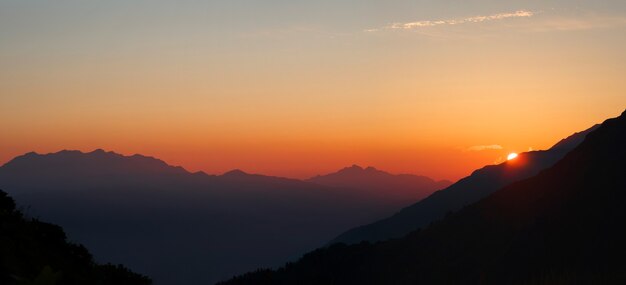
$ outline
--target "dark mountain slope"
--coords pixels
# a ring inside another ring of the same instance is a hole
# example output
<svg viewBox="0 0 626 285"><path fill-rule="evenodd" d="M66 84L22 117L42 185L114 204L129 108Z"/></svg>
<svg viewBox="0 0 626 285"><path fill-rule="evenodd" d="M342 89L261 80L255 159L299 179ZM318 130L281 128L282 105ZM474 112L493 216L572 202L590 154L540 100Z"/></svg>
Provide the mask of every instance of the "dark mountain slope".
<svg viewBox="0 0 626 285"><path fill-rule="evenodd" d="M575 134L561 141L547 151L535 151L522 153L514 160L497 165L491 165L475 171L469 176L460 180L446 189L435 192L430 196L404 209L390 217L373 223L352 229L332 240L330 244L339 242L348 243L357 243L361 241L377 241L401 237L416 229L425 227L432 222L441 219L447 214L458 210L485 197L508 184L530 177L551 166L579 144L587 134L597 128L597 125L589 129Z"/></svg>
<svg viewBox="0 0 626 285"><path fill-rule="evenodd" d="M233 279L222 284L626 284L626 226L626 112L617 118L608 120L599 128L587 136L586 140L552 167L531 178L513 184L421 231L417 231L404 238L373 244L365 243L349 246L339 244L307 254L299 261L277 271L261 271Z"/></svg>
<svg viewBox="0 0 626 285"><path fill-rule="evenodd" d="M436 191L450 186L452 183L446 180L436 181L428 177L406 174L400 174L396 175L385 172L372 167L363 168L356 165L342 169L337 172L324 175L320 175L307 180L307 181L327 186L344 188L370 195L378 196L396 200L407 205L411 204L424 198Z"/></svg>
<svg viewBox="0 0 626 285"><path fill-rule="evenodd" d="M83 246L66 242L65 232L59 226L25 218L20 211L16 210L14 201L4 192L0 190L0 284L102 284L118 285L131 284L151 284L150 279L134 273L120 265L99 265L94 263L90 254Z"/></svg>

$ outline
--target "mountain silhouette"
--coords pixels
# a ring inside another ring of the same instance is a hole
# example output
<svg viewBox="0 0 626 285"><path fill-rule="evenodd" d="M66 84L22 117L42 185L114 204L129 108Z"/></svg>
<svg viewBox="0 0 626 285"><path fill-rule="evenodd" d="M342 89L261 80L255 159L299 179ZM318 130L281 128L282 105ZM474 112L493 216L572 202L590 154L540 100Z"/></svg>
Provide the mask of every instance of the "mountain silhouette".
<svg viewBox="0 0 626 285"><path fill-rule="evenodd" d="M399 211L392 216L367 225L360 226L350 230L333 239L330 243L357 243L363 241L378 241L401 237L418 228L422 228L452 212L456 211L489 195L499 189L509 184L535 175L541 171L553 165L584 140L585 136L599 126L597 125L584 131L574 134L567 138L562 140L546 151L535 151L520 153L516 159L496 165L487 166L475 171L469 176L440 191L436 192L424 199Z"/></svg>
<svg viewBox="0 0 626 285"><path fill-rule="evenodd" d="M326 186L300 180L251 174L236 169L220 175L211 175L201 172L191 173L180 167L175 167L155 158L139 155L126 156L101 150L86 153L68 150L47 154L30 153L17 157L0 167L0 186L12 195L19 205L26 207L28 214L64 227L70 239L83 243L91 250L98 261L123 263L152 277L156 284L208 284L261 266L277 266L286 260L295 259L303 253L323 245L334 236L352 226L388 215L407 204L392 197L348 188Z"/></svg>
<svg viewBox="0 0 626 285"><path fill-rule="evenodd" d="M408 174L402 174L396 175L385 172L372 167L363 168L357 165L344 168L334 173L316 176L307 180L307 181L327 186L344 188L364 192L370 195L378 196L396 200L407 205L411 204L422 199L437 190L443 189L452 184L451 182L446 180L436 181L428 177Z"/></svg>
<svg viewBox="0 0 626 285"><path fill-rule="evenodd" d="M150 279L135 273L120 265L99 265L94 262L92 256L84 246L68 242L62 228L55 225L28 218L20 211L16 209L15 201L0 189L0 284L63 284L72 285L91 284L112 285L151 284Z"/></svg>
<svg viewBox="0 0 626 285"><path fill-rule="evenodd" d="M619 117L607 120L596 130L588 134L583 142L554 165L533 177L516 182L422 230L416 231L405 237L372 244L365 242L353 245L338 244L311 252L298 261L275 271L261 270L232 279L222 285L249 284L626 284L626 242L626 206L626 112Z"/></svg>
<svg viewBox="0 0 626 285"><path fill-rule="evenodd" d="M101 175L106 174L142 175L157 174L162 175L183 174L188 172L181 167L173 167L158 159L137 154L130 156L125 156L112 152L107 152L101 149L97 149L92 152L86 153L78 151L65 150L60 152L48 155L43 155L33 152L17 157L11 161L10 165L13 169L20 170L25 170L33 171L32 166L36 165L49 171L54 171L49 175L54 176L61 171L71 171L78 176L82 174L97 174Z"/></svg>

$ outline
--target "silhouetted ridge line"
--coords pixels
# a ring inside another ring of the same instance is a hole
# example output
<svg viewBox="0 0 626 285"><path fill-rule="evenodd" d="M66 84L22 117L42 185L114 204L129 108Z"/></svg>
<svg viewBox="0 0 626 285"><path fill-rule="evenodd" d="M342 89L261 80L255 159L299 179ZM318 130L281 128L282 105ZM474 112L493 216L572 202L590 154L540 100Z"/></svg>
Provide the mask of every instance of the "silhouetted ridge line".
<svg viewBox="0 0 626 285"><path fill-rule="evenodd" d="M235 169L224 173L222 176L233 177L246 176L251 175L239 169Z"/></svg>
<svg viewBox="0 0 626 285"><path fill-rule="evenodd" d="M444 180L440 181L436 181L428 177L408 174L393 174L382 171L370 166L364 168L357 165L343 168L336 172L323 175L319 175L309 179L307 181L326 186L353 189L350 191L365 193L376 196L383 196L389 199L394 199L405 205L417 202L435 191L449 186L451 182Z"/></svg>
<svg viewBox="0 0 626 285"><path fill-rule="evenodd" d="M186 174L190 173L180 166L172 166L161 160L150 156L144 156L139 154L135 154L131 156L125 156L111 151L107 152L101 149L98 149L91 152L83 152L76 150L63 150L55 153L41 154L35 152L31 152L16 157L5 164L2 168L9 169L14 169L17 171L27 170L31 165L38 164L51 170L61 167L66 168L72 167L79 173L85 169L89 169L98 170L102 172L112 171L120 173L124 173L153 172L167 174Z"/></svg>
<svg viewBox="0 0 626 285"><path fill-rule="evenodd" d="M443 218L446 214L456 211L469 204L476 202L503 187L509 184L532 176L553 165L570 151L583 141L586 135L596 129L598 124L586 130L574 134L556 144L551 149L543 151L535 151L520 153L515 160L502 163L498 165L490 165L474 171L470 176L464 178L444 189L436 192L422 200L410 206L403 209L392 216L372 223L351 229L332 240L329 244L341 242L350 244L362 241L378 241L402 237L412 231L424 227L433 222Z"/></svg>

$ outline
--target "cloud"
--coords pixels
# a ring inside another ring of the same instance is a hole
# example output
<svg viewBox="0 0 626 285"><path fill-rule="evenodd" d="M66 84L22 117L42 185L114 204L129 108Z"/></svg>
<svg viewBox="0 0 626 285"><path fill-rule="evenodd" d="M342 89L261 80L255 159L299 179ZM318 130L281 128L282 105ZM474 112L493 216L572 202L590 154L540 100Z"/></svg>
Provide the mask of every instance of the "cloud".
<svg viewBox="0 0 626 285"><path fill-rule="evenodd" d="M494 144L492 145L482 145L472 146L467 149L469 151L475 151L492 150L500 150L504 148L500 145Z"/></svg>
<svg viewBox="0 0 626 285"><path fill-rule="evenodd" d="M445 25L457 25L473 23L477 23L501 20L512 18L526 18L534 16L537 13L526 10L519 10L519 11L480 16L476 16L464 18L437 20L428 20L403 23L394 23L384 27L364 30L367 32L376 32L382 30L412 30L421 28Z"/></svg>

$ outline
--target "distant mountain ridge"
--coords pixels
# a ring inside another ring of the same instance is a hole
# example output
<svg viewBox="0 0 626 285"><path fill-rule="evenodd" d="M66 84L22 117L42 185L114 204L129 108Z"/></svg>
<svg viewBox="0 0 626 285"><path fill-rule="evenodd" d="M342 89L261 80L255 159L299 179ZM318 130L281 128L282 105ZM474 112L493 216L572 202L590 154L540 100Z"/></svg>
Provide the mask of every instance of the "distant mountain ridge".
<svg viewBox="0 0 626 285"><path fill-rule="evenodd" d="M547 151L535 151L520 153L516 159L499 164L487 166L475 171L469 176L462 179L445 189L438 191L414 204L401 210L392 216L369 224L354 228L333 239L330 243L357 243L363 241L378 241L401 237L417 229L422 228L433 222L442 218L447 214L458 210L485 197L508 184L536 175L542 170L551 166L582 142L587 134L598 128L598 124L584 131L576 133L560 141Z"/></svg>
<svg viewBox="0 0 626 285"><path fill-rule="evenodd" d="M382 171L370 166L366 168L356 165L351 165L336 172L324 175L319 175L305 181L307 181L327 186L354 189L358 191L367 191L367 193L374 195L386 196L389 198L397 199L409 204L420 200L437 190L443 189L452 184L452 182L446 180L436 181L428 177L409 174L392 174Z"/></svg>
<svg viewBox="0 0 626 285"><path fill-rule="evenodd" d="M40 165L51 170L55 167L66 169L70 168L74 171L87 171L95 169L96 165L99 173L116 172L131 174L136 174L140 171L144 173L175 174L187 173L185 169L179 166L171 166L161 160L152 157L135 154L131 156L126 156L110 151L105 151L101 149L97 149L87 153L76 150L63 150L55 153L43 154L39 154L35 152L31 152L16 157L4 165L17 169L21 167L31 167L34 165Z"/></svg>
<svg viewBox="0 0 626 285"><path fill-rule="evenodd" d="M203 172L192 173L149 156L137 155L127 156L100 149L88 152L66 150L47 154L28 153L17 157L0 167L0 186L11 194L21 206L28 207L28 214L63 226L71 239L81 242L90 248L98 260L121 262L151 276L157 284L207 284L256 267L279 265L283 260L295 258L304 252L323 245L328 240L347 228L390 214L409 203L389 195L393 190L387 188L386 195L350 188L327 186L301 180L252 174L236 169L220 175L210 175Z"/></svg>

